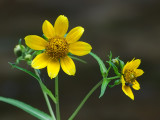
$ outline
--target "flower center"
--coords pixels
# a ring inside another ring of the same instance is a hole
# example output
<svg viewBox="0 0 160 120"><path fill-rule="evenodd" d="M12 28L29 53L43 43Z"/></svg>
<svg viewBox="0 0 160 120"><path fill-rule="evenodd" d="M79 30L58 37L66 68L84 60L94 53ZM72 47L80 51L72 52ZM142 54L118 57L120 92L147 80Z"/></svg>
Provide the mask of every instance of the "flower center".
<svg viewBox="0 0 160 120"><path fill-rule="evenodd" d="M126 83L124 83L128 86L132 86L134 81L136 80L135 72L132 70L125 70L124 75L124 79Z"/></svg>
<svg viewBox="0 0 160 120"><path fill-rule="evenodd" d="M48 44L45 49L45 53L49 55L52 59L58 59L66 55L67 55L69 47L69 45L65 40L64 38L51 38Z"/></svg>

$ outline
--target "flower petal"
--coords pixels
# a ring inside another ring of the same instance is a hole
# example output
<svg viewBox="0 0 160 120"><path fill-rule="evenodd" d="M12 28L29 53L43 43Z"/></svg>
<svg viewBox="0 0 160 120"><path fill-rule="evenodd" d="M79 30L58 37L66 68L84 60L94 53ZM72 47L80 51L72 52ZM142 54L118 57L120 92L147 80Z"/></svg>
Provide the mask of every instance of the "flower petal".
<svg viewBox="0 0 160 120"><path fill-rule="evenodd" d="M69 75L74 75L76 71L75 65L73 61L70 57L66 56L62 58L60 58L60 60L61 66L64 72Z"/></svg>
<svg viewBox="0 0 160 120"><path fill-rule="evenodd" d="M82 35L84 31L84 28L79 26L74 28L67 34L66 39L67 43L73 43L79 40Z"/></svg>
<svg viewBox="0 0 160 120"><path fill-rule="evenodd" d="M41 69L46 67L48 63L49 57L46 53L42 53L38 55L37 55L33 60L31 64L32 67L36 69Z"/></svg>
<svg viewBox="0 0 160 120"><path fill-rule="evenodd" d="M131 61L128 66L130 70L131 69L137 69L141 62L141 60L140 59L136 59L136 60Z"/></svg>
<svg viewBox="0 0 160 120"><path fill-rule="evenodd" d="M128 66L130 62L127 62L124 67L122 71L123 75L125 71L127 68L128 70Z"/></svg>
<svg viewBox="0 0 160 120"><path fill-rule="evenodd" d="M139 59L134 60L134 59L131 61L126 63L126 64L123 69L122 73L124 73L126 69L134 70L137 69L141 62L141 60Z"/></svg>
<svg viewBox="0 0 160 120"><path fill-rule="evenodd" d="M141 69L135 69L136 77L142 76L141 75L145 72Z"/></svg>
<svg viewBox="0 0 160 120"><path fill-rule="evenodd" d="M51 79L56 77L58 74L60 69L60 65L59 60L53 60L51 59L48 64L47 67L48 75Z"/></svg>
<svg viewBox="0 0 160 120"><path fill-rule="evenodd" d="M47 41L40 37L36 35L29 35L24 38L25 40L26 45L32 49L37 50L41 50L45 49L45 48L48 43Z"/></svg>
<svg viewBox="0 0 160 120"><path fill-rule="evenodd" d="M64 36L66 33L68 29L69 23L68 19L66 19L68 18L63 15L60 15L56 20L54 26L55 31L56 35L56 36L60 37L64 37Z"/></svg>
<svg viewBox="0 0 160 120"><path fill-rule="evenodd" d="M123 75L121 77L121 82L123 86L125 85L125 81Z"/></svg>
<svg viewBox="0 0 160 120"><path fill-rule="evenodd" d="M53 27L53 26L49 21L45 20L42 26L42 30L45 36L49 39L55 37L55 31Z"/></svg>
<svg viewBox="0 0 160 120"><path fill-rule="evenodd" d="M139 90L140 88L140 84L135 80L133 83L132 89L133 87L135 90Z"/></svg>
<svg viewBox="0 0 160 120"><path fill-rule="evenodd" d="M79 41L74 43L73 43L69 45L69 52L73 54L78 56L82 56L87 54L90 53L91 49L92 49L91 45L85 42Z"/></svg>
<svg viewBox="0 0 160 120"><path fill-rule="evenodd" d="M122 89L125 94L133 100L134 100L134 96L132 91L130 87L125 85L122 85Z"/></svg>

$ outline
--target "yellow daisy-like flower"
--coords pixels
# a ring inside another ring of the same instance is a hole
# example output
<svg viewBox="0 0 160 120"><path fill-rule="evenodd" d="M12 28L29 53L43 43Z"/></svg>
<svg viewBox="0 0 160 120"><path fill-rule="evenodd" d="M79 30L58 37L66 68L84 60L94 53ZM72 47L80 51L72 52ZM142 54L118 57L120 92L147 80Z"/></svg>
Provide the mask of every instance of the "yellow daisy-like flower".
<svg viewBox="0 0 160 120"><path fill-rule="evenodd" d="M137 77L141 76L144 72L143 70L139 69L137 69L141 62L141 60L139 59L133 60L135 59L131 60L133 61L127 62L122 71L121 81L122 83L122 88L123 92L133 100L134 100L134 96L132 92L131 87L136 90L139 90L140 88L140 86L136 79Z"/></svg>
<svg viewBox="0 0 160 120"><path fill-rule="evenodd" d="M41 37L40 37L36 35L29 35L25 37L25 42L27 46L35 50L44 50L44 52L40 54L35 57L31 64L32 67L36 69L41 69L47 67L48 74L51 79L56 77L58 74L61 66L64 72L69 75L74 75L76 71L75 65L72 59L66 54L71 53L78 56L82 56L87 54L91 51L92 47L87 43L86 42L78 41L82 35L84 31L84 28L80 26L74 28L68 33L66 37L64 37L67 32L69 24L67 17L63 16L65 15L60 15L56 20L54 26L53 28L53 26L49 21L45 20L42 26L42 30L44 34L48 39L48 41L47 41Z"/></svg>

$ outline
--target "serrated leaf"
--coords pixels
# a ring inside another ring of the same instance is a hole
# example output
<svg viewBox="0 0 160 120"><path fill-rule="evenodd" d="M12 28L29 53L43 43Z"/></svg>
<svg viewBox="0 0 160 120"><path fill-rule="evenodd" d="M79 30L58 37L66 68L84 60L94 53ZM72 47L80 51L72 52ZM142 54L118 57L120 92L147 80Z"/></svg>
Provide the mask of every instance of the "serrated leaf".
<svg viewBox="0 0 160 120"><path fill-rule="evenodd" d="M108 78L103 78L103 81L101 87L101 92L99 98L103 96L109 83L111 80L107 79Z"/></svg>
<svg viewBox="0 0 160 120"><path fill-rule="evenodd" d="M18 66L14 64L9 62L10 65L14 68L16 68L32 76L33 77L37 80L38 80L39 83L45 93L56 103L56 100L54 96L50 90L44 85L39 77L34 73L25 69Z"/></svg>
<svg viewBox="0 0 160 120"><path fill-rule="evenodd" d="M69 57L78 61L86 64L87 62L79 58L74 56L68 55Z"/></svg>
<svg viewBox="0 0 160 120"><path fill-rule="evenodd" d="M103 77L106 77L107 69L103 61L95 54L91 52L89 54L94 58L95 58L98 63L100 67L101 72Z"/></svg>
<svg viewBox="0 0 160 120"><path fill-rule="evenodd" d="M0 101L10 104L19 108L30 114L35 117L41 120L52 120L52 118L47 114L29 105L20 101L14 99L2 97L0 97Z"/></svg>

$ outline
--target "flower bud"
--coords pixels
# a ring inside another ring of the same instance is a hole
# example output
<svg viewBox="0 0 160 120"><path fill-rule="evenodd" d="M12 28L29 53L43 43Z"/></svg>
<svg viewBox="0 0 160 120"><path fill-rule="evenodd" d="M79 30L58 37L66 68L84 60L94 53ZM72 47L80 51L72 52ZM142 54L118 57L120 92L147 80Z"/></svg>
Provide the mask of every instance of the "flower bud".
<svg viewBox="0 0 160 120"><path fill-rule="evenodd" d="M116 59L112 59L113 65L114 63L117 67L119 64L119 63L118 59L114 58Z"/></svg>
<svg viewBox="0 0 160 120"><path fill-rule="evenodd" d="M32 56L29 54L25 55L25 58L23 58L27 61L31 60Z"/></svg>
<svg viewBox="0 0 160 120"><path fill-rule="evenodd" d="M26 48L22 45L16 45L14 49L14 54L18 57L20 57L22 55L23 49L24 49Z"/></svg>

